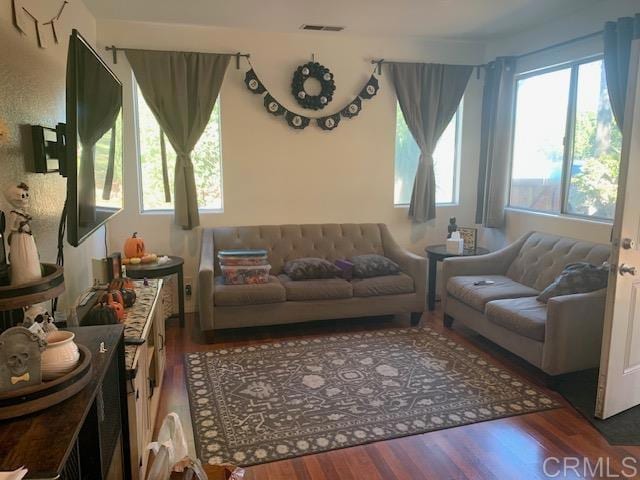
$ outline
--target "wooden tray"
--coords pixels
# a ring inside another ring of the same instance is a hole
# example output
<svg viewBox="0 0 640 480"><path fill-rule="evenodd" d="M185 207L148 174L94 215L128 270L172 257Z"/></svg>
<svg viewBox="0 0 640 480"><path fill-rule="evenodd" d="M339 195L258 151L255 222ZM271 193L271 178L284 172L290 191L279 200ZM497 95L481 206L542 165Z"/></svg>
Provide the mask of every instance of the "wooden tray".
<svg viewBox="0 0 640 480"><path fill-rule="evenodd" d="M42 263L43 276L35 281L20 285L14 286L0 286L0 311L4 311L11 310L43 302L59 296L64 292L64 286L63 267L54 264Z"/></svg>
<svg viewBox="0 0 640 480"><path fill-rule="evenodd" d="M92 376L91 352L84 345L78 345L80 356L78 364L70 373L51 381L0 394L0 420L10 419L39 411L59 403L74 395L84 388Z"/></svg>

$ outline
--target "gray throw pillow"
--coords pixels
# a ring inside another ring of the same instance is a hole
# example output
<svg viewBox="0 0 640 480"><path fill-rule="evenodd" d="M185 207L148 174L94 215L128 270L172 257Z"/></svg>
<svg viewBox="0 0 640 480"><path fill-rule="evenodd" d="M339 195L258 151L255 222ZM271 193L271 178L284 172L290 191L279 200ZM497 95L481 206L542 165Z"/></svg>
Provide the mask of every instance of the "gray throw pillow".
<svg viewBox="0 0 640 480"><path fill-rule="evenodd" d="M372 277L399 274L401 270L398 264L383 256L375 254L370 254L366 255L361 255L350 258L350 260L353 264L353 276L357 278L368 278Z"/></svg>
<svg viewBox="0 0 640 480"><path fill-rule="evenodd" d="M334 264L326 260L319 258L313 258L300 258L286 262L283 269L287 276L294 280L324 279L329 278L333 278L341 274L341 270Z"/></svg>
<svg viewBox="0 0 640 480"><path fill-rule="evenodd" d="M547 303L550 298L558 296L580 293L586 293L602 289L607 287L609 270L607 264L597 267L594 265L584 262L569 264L554 281L540 293L537 299L542 302Z"/></svg>

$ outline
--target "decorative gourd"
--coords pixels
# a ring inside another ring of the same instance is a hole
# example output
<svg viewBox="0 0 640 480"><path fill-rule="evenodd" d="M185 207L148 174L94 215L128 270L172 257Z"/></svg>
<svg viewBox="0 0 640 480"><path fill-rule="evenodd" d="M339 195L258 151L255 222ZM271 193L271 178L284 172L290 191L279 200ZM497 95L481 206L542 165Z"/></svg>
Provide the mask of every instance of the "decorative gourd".
<svg viewBox="0 0 640 480"><path fill-rule="evenodd" d="M135 257L133 257L129 259L129 263L132 265L136 265L141 263L141 258Z"/></svg>
<svg viewBox="0 0 640 480"><path fill-rule="evenodd" d="M124 306L124 302L122 293L118 289L114 289L110 291L110 292L113 298L113 300L123 306Z"/></svg>
<svg viewBox="0 0 640 480"><path fill-rule="evenodd" d="M82 324L84 326L89 326L110 325L119 323L116 311L105 303L99 301L91 310Z"/></svg>
<svg viewBox="0 0 640 480"><path fill-rule="evenodd" d="M122 296L125 308L129 308L133 306L136 300L136 295L135 290L131 289L123 288L120 291L120 292Z"/></svg>
<svg viewBox="0 0 640 480"><path fill-rule="evenodd" d="M102 298L102 303L106 303L107 307L113 309L116 314L118 322L123 321L125 314L123 305L115 301L112 293L105 293Z"/></svg>
<svg viewBox="0 0 640 480"><path fill-rule="evenodd" d="M131 259L136 258L140 258L146 255L144 240L138 236L138 232L134 232L130 238L125 241L123 251L126 257Z"/></svg>
<svg viewBox="0 0 640 480"><path fill-rule="evenodd" d="M146 254L145 256L141 257L141 262L144 263L152 263L156 262L158 257L157 256L156 254Z"/></svg>

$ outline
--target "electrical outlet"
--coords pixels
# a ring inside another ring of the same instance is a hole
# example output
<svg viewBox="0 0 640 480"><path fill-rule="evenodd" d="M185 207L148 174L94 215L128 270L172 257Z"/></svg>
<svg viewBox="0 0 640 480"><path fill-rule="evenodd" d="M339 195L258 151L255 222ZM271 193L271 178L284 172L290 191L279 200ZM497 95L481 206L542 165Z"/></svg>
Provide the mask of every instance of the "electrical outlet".
<svg viewBox="0 0 640 480"><path fill-rule="evenodd" d="M193 289L192 285L193 285L191 277L185 277L184 282L184 290L185 296L190 297L191 297L193 293Z"/></svg>

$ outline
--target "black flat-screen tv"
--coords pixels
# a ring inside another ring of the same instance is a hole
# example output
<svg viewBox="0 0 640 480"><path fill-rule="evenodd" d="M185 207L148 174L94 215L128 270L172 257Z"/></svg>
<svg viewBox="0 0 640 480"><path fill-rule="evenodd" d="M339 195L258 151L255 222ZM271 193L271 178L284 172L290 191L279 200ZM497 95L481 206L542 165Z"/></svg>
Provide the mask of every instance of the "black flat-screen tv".
<svg viewBox="0 0 640 480"><path fill-rule="evenodd" d="M66 84L66 111L67 121L65 129L66 149L64 172L67 176L67 237L70 244L76 247L107 221L123 209L122 100L122 85L116 76L90 45L77 31L73 30L69 41Z"/></svg>

